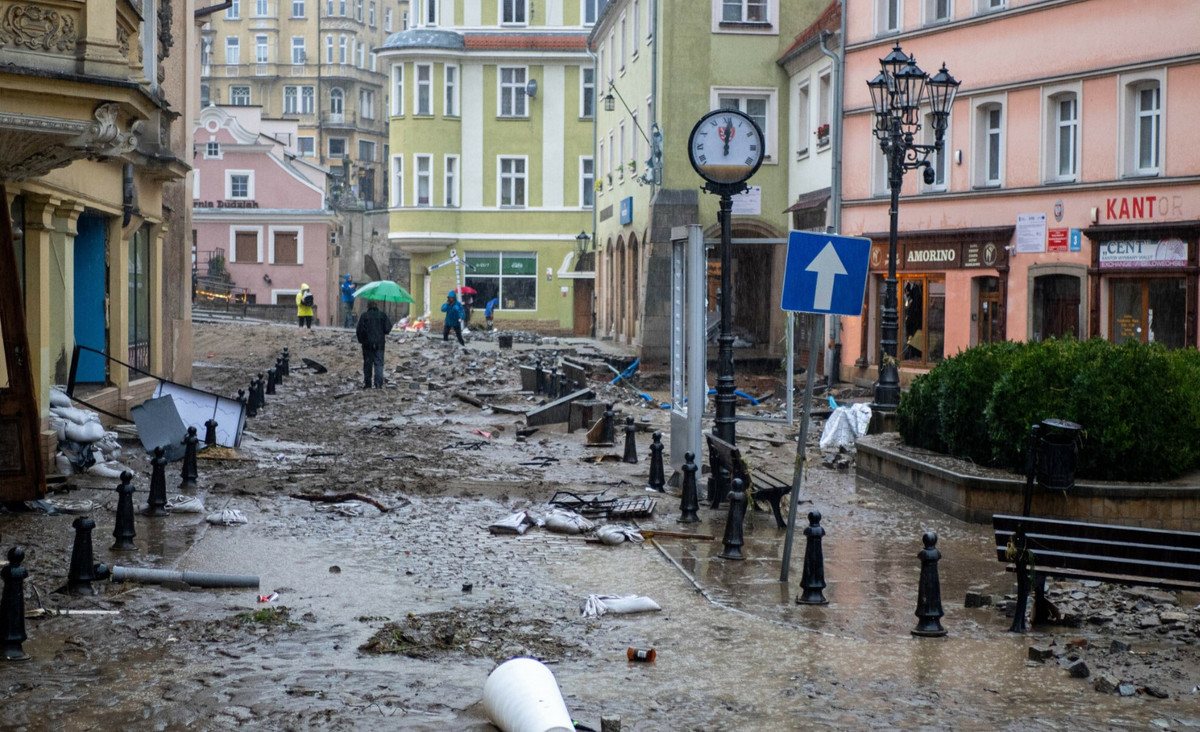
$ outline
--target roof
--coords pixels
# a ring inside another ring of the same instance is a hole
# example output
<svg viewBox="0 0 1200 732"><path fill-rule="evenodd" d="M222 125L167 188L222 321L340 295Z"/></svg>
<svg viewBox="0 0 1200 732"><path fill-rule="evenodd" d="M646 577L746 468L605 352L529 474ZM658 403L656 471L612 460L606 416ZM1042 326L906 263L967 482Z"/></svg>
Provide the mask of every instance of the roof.
<svg viewBox="0 0 1200 732"><path fill-rule="evenodd" d="M420 27L394 33L388 36L380 50L418 48L423 49L464 50L464 41L462 35L453 31Z"/></svg>
<svg viewBox="0 0 1200 732"><path fill-rule="evenodd" d="M779 58L779 63L783 63L818 39L823 31L836 32L840 30L841 16L841 4L839 0L833 0L813 23L798 34L793 42L789 47Z"/></svg>

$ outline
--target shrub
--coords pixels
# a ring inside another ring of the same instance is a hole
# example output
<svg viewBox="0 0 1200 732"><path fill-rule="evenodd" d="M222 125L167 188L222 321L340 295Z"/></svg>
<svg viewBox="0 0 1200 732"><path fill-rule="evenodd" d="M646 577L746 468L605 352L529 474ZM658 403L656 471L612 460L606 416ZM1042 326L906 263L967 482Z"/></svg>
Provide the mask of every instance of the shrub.
<svg viewBox="0 0 1200 732"><path fill-rule="evenodd" d="M903 394L897 409L897 430L906 444L939 452L947 452L946 447L940 436L937 396L944 372L937 369L915 378L908 392Z"/></svg>

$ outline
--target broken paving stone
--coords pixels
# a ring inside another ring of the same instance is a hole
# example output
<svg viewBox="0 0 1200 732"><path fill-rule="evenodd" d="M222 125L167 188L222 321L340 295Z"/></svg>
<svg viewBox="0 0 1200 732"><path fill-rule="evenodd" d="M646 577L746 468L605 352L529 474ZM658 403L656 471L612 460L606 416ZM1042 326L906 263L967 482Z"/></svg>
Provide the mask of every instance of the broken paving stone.
<svg viewBox="0 0 1200 732"><path fill-rule="evenodd" d="M1115 677L1108 673L1103 673L1096 677L1093 683L1094 689L1100 693L1112 693L1117 690L1120 681Z"/></svg>
<svg viewBox="0 0 1200 732"><path fill-rule="evenodd" d="M992 595L977 591L967 591L964 606L967 608L972 608L990 606L992 603Z"/></svg>
<svg viewBox="0 0 1200 732"><path fill-rule="evenodd" d="M1189 617L1186 612L1168 611L1159 614L1158 619L1163 624L1169 624L1184 623L1188 622Z"/></svg>
<svg viewBox="0 0 1200 732"><path fill-rule="evenodd" d="M1131 644L1123 641L1114 639L1111 643L1109 650L1110 653L1118 653L1129 652L1131 649Z"/></svg>
<svg viewBox="0 0 1200 732"><path fill-rule="evenodd" d="M1132 684L1126 683L1122 683L1117 687L1117 691L1120 696L1132 696L1136 694L1136 687Z"/></svg>
<svg viewBox="0 0 1200 732"><path fill-rule="evenodd" d="M1054 649L1047 646L1034 645L1029 647L1028 652L1028 657L1030 660L1043 662L1055 656Z"/></svg>
<svg viewBox="0 0 1200 732"><path fill-rule="evenodd" d="M1147 695L1155 698L1164 699L1169 697L1169 693L1164 689L1155 685L1146 685L1143 689Z"/></svg>
<svg viewBox="0 0 1200 732"><path fill-rule="evenodd" d="M1141 628L1148 628L1160 626L1161 624L1159 617L1152 614L1147 614L1140 617L1138 621L1138 626Z"/></svg>
<svg viewBox="0 0 1200 732"><path fill-rule="evenodd" d="M1068 668L1071 677L1076 678L1086 678L1090 676L1090 670L1086 663L1081 659L1071 664Z"/></svg>

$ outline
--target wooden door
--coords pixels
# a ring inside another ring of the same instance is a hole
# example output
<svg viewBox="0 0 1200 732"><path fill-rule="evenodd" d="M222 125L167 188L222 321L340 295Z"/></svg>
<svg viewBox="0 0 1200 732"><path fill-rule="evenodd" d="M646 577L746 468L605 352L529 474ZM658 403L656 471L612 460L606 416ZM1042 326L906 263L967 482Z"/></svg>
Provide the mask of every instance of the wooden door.
<svg viewBox="0 0 1200 732"><path fill-rule="evenodd" d="M577 337L591 337L592 329L594 280L580 278L575 280L574 289L573 318L573 335Z"/></svg>

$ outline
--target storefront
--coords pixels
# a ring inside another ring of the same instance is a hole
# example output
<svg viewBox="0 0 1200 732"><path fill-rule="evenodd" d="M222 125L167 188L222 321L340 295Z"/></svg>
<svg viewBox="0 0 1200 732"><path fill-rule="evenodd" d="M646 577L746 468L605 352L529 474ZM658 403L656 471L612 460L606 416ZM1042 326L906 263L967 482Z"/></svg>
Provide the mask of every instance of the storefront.
<svg viewBox="0 0 1200 732"><path fill-rule="evenodd" d="M1197 277L1199 272L1197 245L1200 238L1200 220L1168 223L1094 226L1083 231L1093 245L1090 285L1093 292L1089 331L1102 335L1112 342L1162 343L1171 349L1197 345Z"/></svg>

